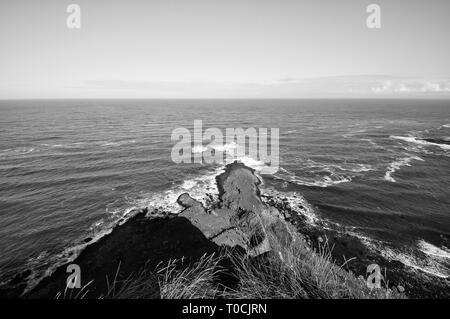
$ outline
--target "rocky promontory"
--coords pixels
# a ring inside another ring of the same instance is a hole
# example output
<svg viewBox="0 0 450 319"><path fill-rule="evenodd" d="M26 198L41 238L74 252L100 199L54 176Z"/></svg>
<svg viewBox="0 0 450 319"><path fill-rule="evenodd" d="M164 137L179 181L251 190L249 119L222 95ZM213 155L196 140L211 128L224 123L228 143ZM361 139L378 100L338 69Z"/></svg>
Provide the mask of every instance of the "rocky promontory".
<svg viewBox="0 0 450 319"><path fill-rule="evenodd" d="M110 234L87 246L76 259L58 268L30 291L25 293L22 297L31 298L53 298L66 289L67 267L71 263L80 266L82 283L89 283L88 292L82 296L88 298L97 298L104 294L106 287L110 286L113 280L136 273L144 267L153 269L162 263L181 258L187 266L204 255L217 253L224 248L254 257L271 251L272 239L287 245L292 241L294 229L283 218L276 208L264 204L261 200L258 186L261 182L252 169L236 162L227 166L224 172L216 177L217 187L219 191L219 201L207 208L187 193L181 194L177 200L181 211L177 214L154 212L144 208L140 210L131 218L121 225L117 225ZM156 280L155 286L149 290L148 298L158 298L159 294ZM275 238L269 237L266 231L270 229Z"/></svg>
<svg viewBox="0 0 450 319"><path fill-rule="evenodd" d="M368 288L364 276L357 277L349 270L335 264L328 242L324 243L322 238L328 234L308 226L307 218L291 207L285 199L278 199L267 194L262 195L260 189L262 181L255 171L241 163L235 162L226 166L223 172L216 176L218 196L205 204L186 192L179 195L177 199L180 209L176 212L144 207L131 212L128 220L119 222L110 233L95 241L90 241L82 251L68 262L58 267L31 289L24 290L23 277L14 279L14 288L0 291L0 295L9 298L66 298L70 293L69 298L116 298L120 290L131 283L135 289L120 296L127 298L167 298L167 289L176 290L177 283L163 284L160 279L161 269L165 272L165 280L178 271L183 279L177 286L186 286L185 274L192 276L198 272L205 277L198 282L208 281L208 289L214 286L212 296L220 295L224 298L381 298L402 297L395 287L373 291ZM67 267L71 264L77 264L81 272L81 288L67 289ZM330 236L337 255L341 255L348 243L334 240ZM217 261L205 263L205 256L218 256ZM204 286L197 289L201 294L192 296L204 297ZM362 265L356 273L365 273ZM363 256L361 260L365 265L369 261Z"/></svg>
<svg viewBox="0 0 450 319"><path fill-rule="evenodd" d="M234 163L227 166L225 172L216 177L219 194L219 201L216 208L209 210L205 209L201 204L186 193L181 195L178 199L178 203L185 208L179 215L186 218L208 238L217 245L233 247L238 246L243 249L251 256L257 256L271 250L270 237L266 234L266 229L273 229L277 237L276 239L287 244L292 240L291 229L276 208L264 204L261 200L258 186L260 182L259 178L255 175L253 170L240 163Z"/></svg>

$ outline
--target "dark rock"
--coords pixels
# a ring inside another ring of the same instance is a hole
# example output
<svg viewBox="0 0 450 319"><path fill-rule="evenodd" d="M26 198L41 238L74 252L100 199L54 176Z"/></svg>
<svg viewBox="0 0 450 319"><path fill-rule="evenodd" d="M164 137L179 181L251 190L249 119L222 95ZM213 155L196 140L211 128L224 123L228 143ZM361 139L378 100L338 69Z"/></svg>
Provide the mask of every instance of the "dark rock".
<svg viewBox="0 0 450 319"><path fill-rule="evenodd" d="M279 243L286 245L291 242L292 236L287 225L279 212L276 208L265 205L261 200L260 191L258 187L262 181L255 175L253 170L240 163L235 163L227 165L225 172L216 177L217 184L219 191L219 197L223 206L236 212L232 219L233 225L244 234L247 239L249 254L253 256L259 255L271 250L270 238L267 235L267 230L271 229Z"/></svg>
<svg viewBox="0 0 450 319"><path fill-rule="evenodd" d="M177 200L177 203L186 208L189 208L195 206L202 206L202 204L196 200L191 197L188 193L184 193L180 195Z"/></svg>

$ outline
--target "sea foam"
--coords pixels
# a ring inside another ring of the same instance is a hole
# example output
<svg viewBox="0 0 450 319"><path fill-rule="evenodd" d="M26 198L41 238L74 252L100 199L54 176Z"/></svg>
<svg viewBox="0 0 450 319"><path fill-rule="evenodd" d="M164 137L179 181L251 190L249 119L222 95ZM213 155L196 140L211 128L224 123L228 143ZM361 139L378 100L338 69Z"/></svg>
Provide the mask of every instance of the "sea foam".
<svg viewBox="0 0 450 319"><path fill-rule="evenodd" d="M385 174L384 179L391 182L396 182L396 181L392 176L393 172L394 173L402 167L405 166L411 166L410 162L414 160L419 161L424 161L423 159L417 156L412 156L408 157L400 158L389 165Z"/></svg>
<svg viewBox="0 0 450 319"><path fill-rule="evenodd" d="M394 139L401 140L405 141L409 143L412 143L425 146L435 146L440 148L444 150L450 150L450 145L446 144L440 144L427 141L423 140L413 136L390 136L390 138Z"/></svg>

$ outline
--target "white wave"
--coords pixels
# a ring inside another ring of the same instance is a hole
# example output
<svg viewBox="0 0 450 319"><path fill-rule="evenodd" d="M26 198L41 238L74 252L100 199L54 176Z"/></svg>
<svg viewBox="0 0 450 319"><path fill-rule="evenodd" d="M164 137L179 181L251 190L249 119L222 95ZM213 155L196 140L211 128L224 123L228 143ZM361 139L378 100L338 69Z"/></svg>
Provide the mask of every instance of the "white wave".
<svg viewBox="0 0 450 319"><path fill-rule="evenodd" d="M319 217L316 214L314 209L306 199L301 195L297 192L284 192L282 193L272 188L261 188L261 194L267 196L280 200L280 201L287 200L289 205L290 209L300 215L304 216L310 225L315 225L319 221ZM266 203L268 202L263 195L262 200Z"/></svg>
<svg viewBox="0 0 450 319"><path fill-rule="evenodd" d="M391 248L384 242L378 241L353 231L347 231L346 233L359 239L365 246L389 260L395 260L399 261L406 266L414 270L418 270L430 275L442 278L449 278L450 275L448 267L438 260L431 258L422 258L418 256L412 251L408 253L402 250Z"/></svg>
<svg viewBox="0 0 450 319"><path fill-rule="evenodd" d="M257 160L249 156L244 156L240 157L236 157L231 159L227 159L227 163L232 163L230 162L236 161L240 162L249 167L255 170L256 172L266 174L275 174L278 170L279 168L275 166L268 165L264 162L259 160Z"/></svg>
<svg viewBox="0 0 450 319"><path fill-rule="evenodd" d="M443 259L450 259L450 250L444 247L440 248L435 246L430 243L429 243L422 239L418 242L418 246L421 251L430 256Z"/></svg>
<svg viewBox="0 0 450 319"><path fill-rule="evenodd" d="M395 139L397 139L412 143L417 143L419 142L415 137L411 136L390 136L390 138Z"/></svg>
<svg viewBox="0 0 450 319"><path fill-rule="evenodd" d="M120 143L116 142L106 142L101 144L102 147L115 146L120 146Z"/></svg>
<svg viewBox="0 0 450 319"><path fill-rule="evenodd" d="M17 148L0 150L0 156L5 156L3 157L11 156L24 155L36 151L36 148L32 147L19 147Z"/></svg>
<svg viewBox="0 0 450 319"><path fill-rule="evenodd" d="M349 177L342 176L338 176L334 179L329 176L325 176L323 181L321 182L316 182L316 186L326 187L343 183L351 182L353 180Z"/></svg>
<svg viewBox="0 0 450 319"><path fill-rule="evenodd" d="M333 167L337 168L343 171L348 171L356 173L366 172L375 170L372 165L366 164L343 164L341 165L334 165Z"/></svg>
<svg viewBox="0 0 450 319"><path fill-rule="evenodd" d="M445 266L433 259L422 259L413 255L414 254L408 254L395 249L386 248L380 252L384 257L390 260L396 260L413 269L419 270L429 275L441 278L449 278L449 272Z"/></svg>
<svg viewBox="0 0 450 319"><path fill-rule="evenodd" d="M427 150L424 145L416 144L407 144L402 146L405 151L410 152L420 153L428 155L433 155L434 153L434 152Z"/></svg>
<svg viewBox="0 0 450 319"><path fill-rule="evenodd" d="M186 190L190 190L194 188L196 185L197 187L197 182L194 180L186 180L186 182L185 180L181 186L182 189Z"/></svg>
<svg viewBox="0 0 450 319"><path fill-rule="evenodd" d="M343 183L351 182L353 180L349 177L339 176L334 179L328 176L327 176L320 180L315 180L303 179L296 177L290 179L289 182L292 182L298 185L308 186L313 187L320 187L324 188L335 185Z"/></svg>
<svg viewBox="0 0 450 319"><path fill-rule="evenodd" d="M419 145L428 146L435 146L440 148L444 150L450 150L450 145L446 144L441 144L425 141L421 139L419 139L413 136L390 136L390 138L395 139L402 140L410 143L414 143Z"/></svg>
<svg viewBox="0 0 450 319"><path fill-rule="evenodd" d="M356 168L349 169L351 170L349 171L356 172L364 172L373 171L375 170L372 165L359 164L358 163Z"/></svg>
<svg viewBox="0 0 450 319"><path fill-rule="evenodd" d="M309 167L318 167L322 170L326 171L330 174L329 176L317 177L312 178L304 177L299 177L294 173L287 170L282 167L281 166L280 171L285 173L288 176L275 175L274 177L282 180L304 186L319 187L325 188L331 186L343 183L351 182L352 180L351 176L339 174L335 172L335 167L331 165L319 165L315 163Z"/></svg>
<svg viewBox="0 0 450 319"><path fill-rule="evenodd" d="M342 135L342 137L347 138L349 138L359 134L359 133L363 133L367 131L366 129L360 129L356 130L351 130L348 132Z"/></svg>
<svg viewBox="0 0 450 319"><path fill-rule="evenodd" d="M136 140L124 140L120 141L103 141L91 143L94 145L99 145L103 147L110 147L110 146L114 147L121 146L125 145L132 144L136 143Z"/></svg>
<svg viewBox="0 0 450 319"><path fill-rule="evenodd" d="M150 215L152 210L156 209L168 212L174 214L181 212L182 208L177 202L178 197L182 194L188 192L191 197L197 200L206 206L211 199L216 200L218 197L218 192L216 184L216 176L222 172L224 168L220 167L203 175L197 176L186 180L170 189L160 192L154 192L143 195L133 201L134 205L140 207L148 207Z"/></svg>
<svg viewBox="0 0 450 319"><path fill-rule="evenodd" d="M60 147L64 147L64 145L62 144L53 144L43 143L39 145L42 145L40 146L51 147L56 147L54 148Z"/></svg>
<svg viewBox="0 0 450 319"><path fill-rule="evenodd" d="M313 170L317 169L322 170L328 172L331 176L338 175L335 170L348 171L346 172L358 173L376 170L373 166L369 164L351 163L345 162L340 164L326 163L319 163L309 159L304 163L304 167Z"/></svg>
<svg viewBox="0 0 450 319"><path fill-rule="evenodd" d="M441 126L445 128L450 128L450 124L446 124L444 125Z"/></svg>
<svg viewBox="0 0 450 319"><path fill-rule="evenodd" d="M403 166L411 166L410 162L414 160L420 161L424 161L423 159L417 156L409 156L411 157L407 157L399 159L390 164L385 174L384 179L391 182L396 182L396 181L392 176L392 174L396 172L398 170Z"/></svg>
<svg viewBox="0 0 450 319"><path fill-rule="evenodd" d="M211 145L212 148L218 151L227 152L235 152L233 151L237 148L237 144L234 142L230 143L229 143L221 145L219 144Z"/></svg>
<svg viewBox="0 0 450 319"><path fill-rule="evenodd" d="M224 163L227 164L234 163L232 162L236 161L240 162L260 173L267 174L275 174L278 170L278 166L273 166L268 163L256 159L248 155L243 155L237 154L238 145L234 142L223 144L223 145L218 144L208 145L207 147L201 146L197 146L192 149L192 153L202 153L210 148L224 153Z"/></svg>

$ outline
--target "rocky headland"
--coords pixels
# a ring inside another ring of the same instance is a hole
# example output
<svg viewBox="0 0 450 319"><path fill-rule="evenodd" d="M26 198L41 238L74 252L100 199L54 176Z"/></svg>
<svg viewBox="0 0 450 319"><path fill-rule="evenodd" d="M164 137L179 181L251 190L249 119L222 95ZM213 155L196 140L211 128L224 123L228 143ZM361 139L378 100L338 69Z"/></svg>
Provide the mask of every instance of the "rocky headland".
<svg viewBox="0 0 450 319"><path fill-rule="evenodd" d="M216 263L221 271L214 284L221 292L246 290L243 274L266 281L261 286L276 287L275 291L267 292L256 296L279 298L389 298L404 297L406 278L394 273L390 285L378 291L368 290L364 276L367 265L375 261L386 264L386 260L370 254L354 241L338 238L324 227L312 228L303 215L299 214L286 201L267 194L262 195L260 189L261 180L253 170L241 163L236 162L226 166L224 171L215 178L219 194L217 199L206 206L186 193L180 195L176 202L181 206L177 214L146 208L136 209L127 221L119 224L108 234L87 246L74 260L60 266L31 289L25 290L25 281L27 274L20 274L11 282L11 289L0 290L0 295L7 298L58 298L67 295L66 282L68 277L67 268L68 264L77 264L80 268L83 288L70 290L70 297L97 298L106 298L111 295L111 290L120 289L120 285L145 272L145 289L136 298L163 298L161 284L158 280L158 268L174 260L178 260L177 270L187 269L206 256L225 256ZM350 248L357 262L348 263L345 254ZM230 297L256 297L251 294L239 294ZM270 274L264 273L269 268Z"/></svg>
<svg viewBox="0 0 450 319"><path fill-rule="evenodd" d="M262 204L258 186L260 182L253 170L238 162L227 166L224 172L216 177L220 200L212 206L207 208L187 193L180 195L177 200L181 208L178 214L170 214L160 211L150 211L146 208L136 211L134 216L124 223L115 227L112 232L84 249L76 259L71 262L80 266L83 283L91 282L88 294L83 297L98 298L118 275L136 273L144 267L152 269L163 263L176 259L183 259L185 265L191 264L206 254L217 254L224 248L254 257L269 252L271 248L271 239L266 233L266 229L273 229L279 240L286 244L293 240L291 234L294 230L282 217L276 208ZM44 279L33 289L22 296L28 298L53 298L65 290L67 276L67 264L61 266L52 274ZM149 289L148 297L159 297L156 280L154 289Z"/></svg>

